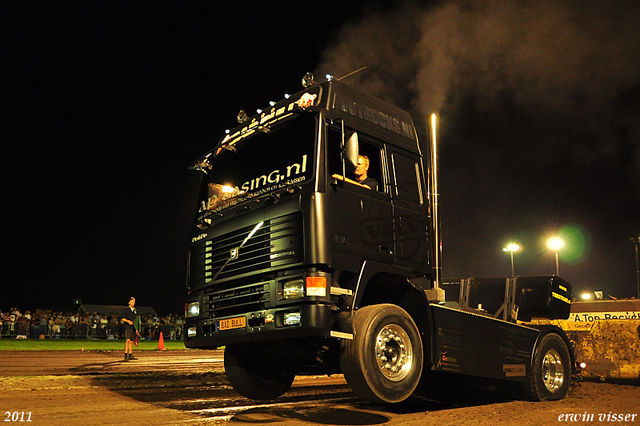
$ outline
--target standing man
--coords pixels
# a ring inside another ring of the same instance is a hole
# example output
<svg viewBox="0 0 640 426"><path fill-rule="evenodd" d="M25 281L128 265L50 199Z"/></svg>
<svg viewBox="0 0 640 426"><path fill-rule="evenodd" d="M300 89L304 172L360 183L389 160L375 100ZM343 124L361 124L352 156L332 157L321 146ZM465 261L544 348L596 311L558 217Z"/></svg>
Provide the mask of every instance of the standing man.
<svg viewBox="0 0 640 426"><path fill-rule="evenodd" d="M123 325L123 330L125 339L125 348L124 361L135 360L136 358L132 355L133 347L133 341L135 340L137 332L134 323L138 317L135 307L135 303L136 299L131 296L128 303L128 307L124 308L121 315L121 321Z"/></svg>

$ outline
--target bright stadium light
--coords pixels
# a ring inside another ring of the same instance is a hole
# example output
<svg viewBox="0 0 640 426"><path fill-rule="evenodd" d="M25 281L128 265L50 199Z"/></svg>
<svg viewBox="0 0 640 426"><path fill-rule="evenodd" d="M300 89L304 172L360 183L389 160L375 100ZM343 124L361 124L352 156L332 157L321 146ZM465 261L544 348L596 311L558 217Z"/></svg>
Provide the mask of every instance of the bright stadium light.
<svg viewBox="0 0 640 426"><path fill-rule="evenodd" d="M557 237L552 237L554 238L550 238L547 242L548 247L555 252L556 268L556 276L559 276L559 260L558 251L564 247L565 243L561 238Z"/></svg>
<svg viewBox="0 0 640 426"><path fill-rule="evenodd" d="M552 250L557 251L563 248L565 243L564 242L561 238L557 237L554 237L549 239L547 243L549 248Z"/></svg>

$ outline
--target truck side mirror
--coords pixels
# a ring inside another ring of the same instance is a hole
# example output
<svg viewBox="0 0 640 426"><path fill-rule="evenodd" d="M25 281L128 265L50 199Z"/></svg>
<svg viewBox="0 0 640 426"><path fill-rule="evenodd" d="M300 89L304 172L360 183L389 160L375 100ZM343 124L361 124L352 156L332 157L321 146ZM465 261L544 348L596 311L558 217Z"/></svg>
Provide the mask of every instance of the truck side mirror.
<svg viewBox="0 0 640 426"><path fill-rule="evenodd" d="M355 170L357 164L359 151L359 147L358 136L357 132L353 132L346 142L345 141L344 154L345 162L350 171Z"/></svg>

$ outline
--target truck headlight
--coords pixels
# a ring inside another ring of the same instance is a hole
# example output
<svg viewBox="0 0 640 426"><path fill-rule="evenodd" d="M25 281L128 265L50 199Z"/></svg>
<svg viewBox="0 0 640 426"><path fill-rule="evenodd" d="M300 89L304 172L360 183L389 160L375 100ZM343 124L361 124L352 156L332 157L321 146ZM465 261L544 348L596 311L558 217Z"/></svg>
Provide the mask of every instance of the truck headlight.
<svg viewBox="0 0 640 426"><path fill-rule="evenodd" d="M298 279L290 281L283 283L283 299L292 299L302 297L305 295L305 287L303 279Z"/></svg>
<svg viewBox="0 0 640 426"><path fill-rule="evenodd" d="M284 314L284 325L290 326L291 325L299 325L301 322L301 313L300 311L297 311L293 312L289 312Z"/></svg>
<svg viewBox="0 0 640 426"><path fill-rule="evenodd" d="M199 316L200 312L199 302L192 302L187 305L187 317L195 317Z"/></svg>

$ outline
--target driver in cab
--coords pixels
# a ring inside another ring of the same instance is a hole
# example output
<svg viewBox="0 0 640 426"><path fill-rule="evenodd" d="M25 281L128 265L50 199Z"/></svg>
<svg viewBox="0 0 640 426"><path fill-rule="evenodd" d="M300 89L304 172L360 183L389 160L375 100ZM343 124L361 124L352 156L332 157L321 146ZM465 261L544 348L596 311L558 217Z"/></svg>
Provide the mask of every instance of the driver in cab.
<svg viewBox="0 0 640 426"><path fill-rule="evenodd" d="M374 191L378 191L378 184L377 180L367 175L369 169L370 161L368 157L363 155L358 155L357 164L354 173L355 180L347 178L345 180L346 182L358 185ZM336 179L342 180L343 179L341 175L335 174L331 176Z"/></svg>

